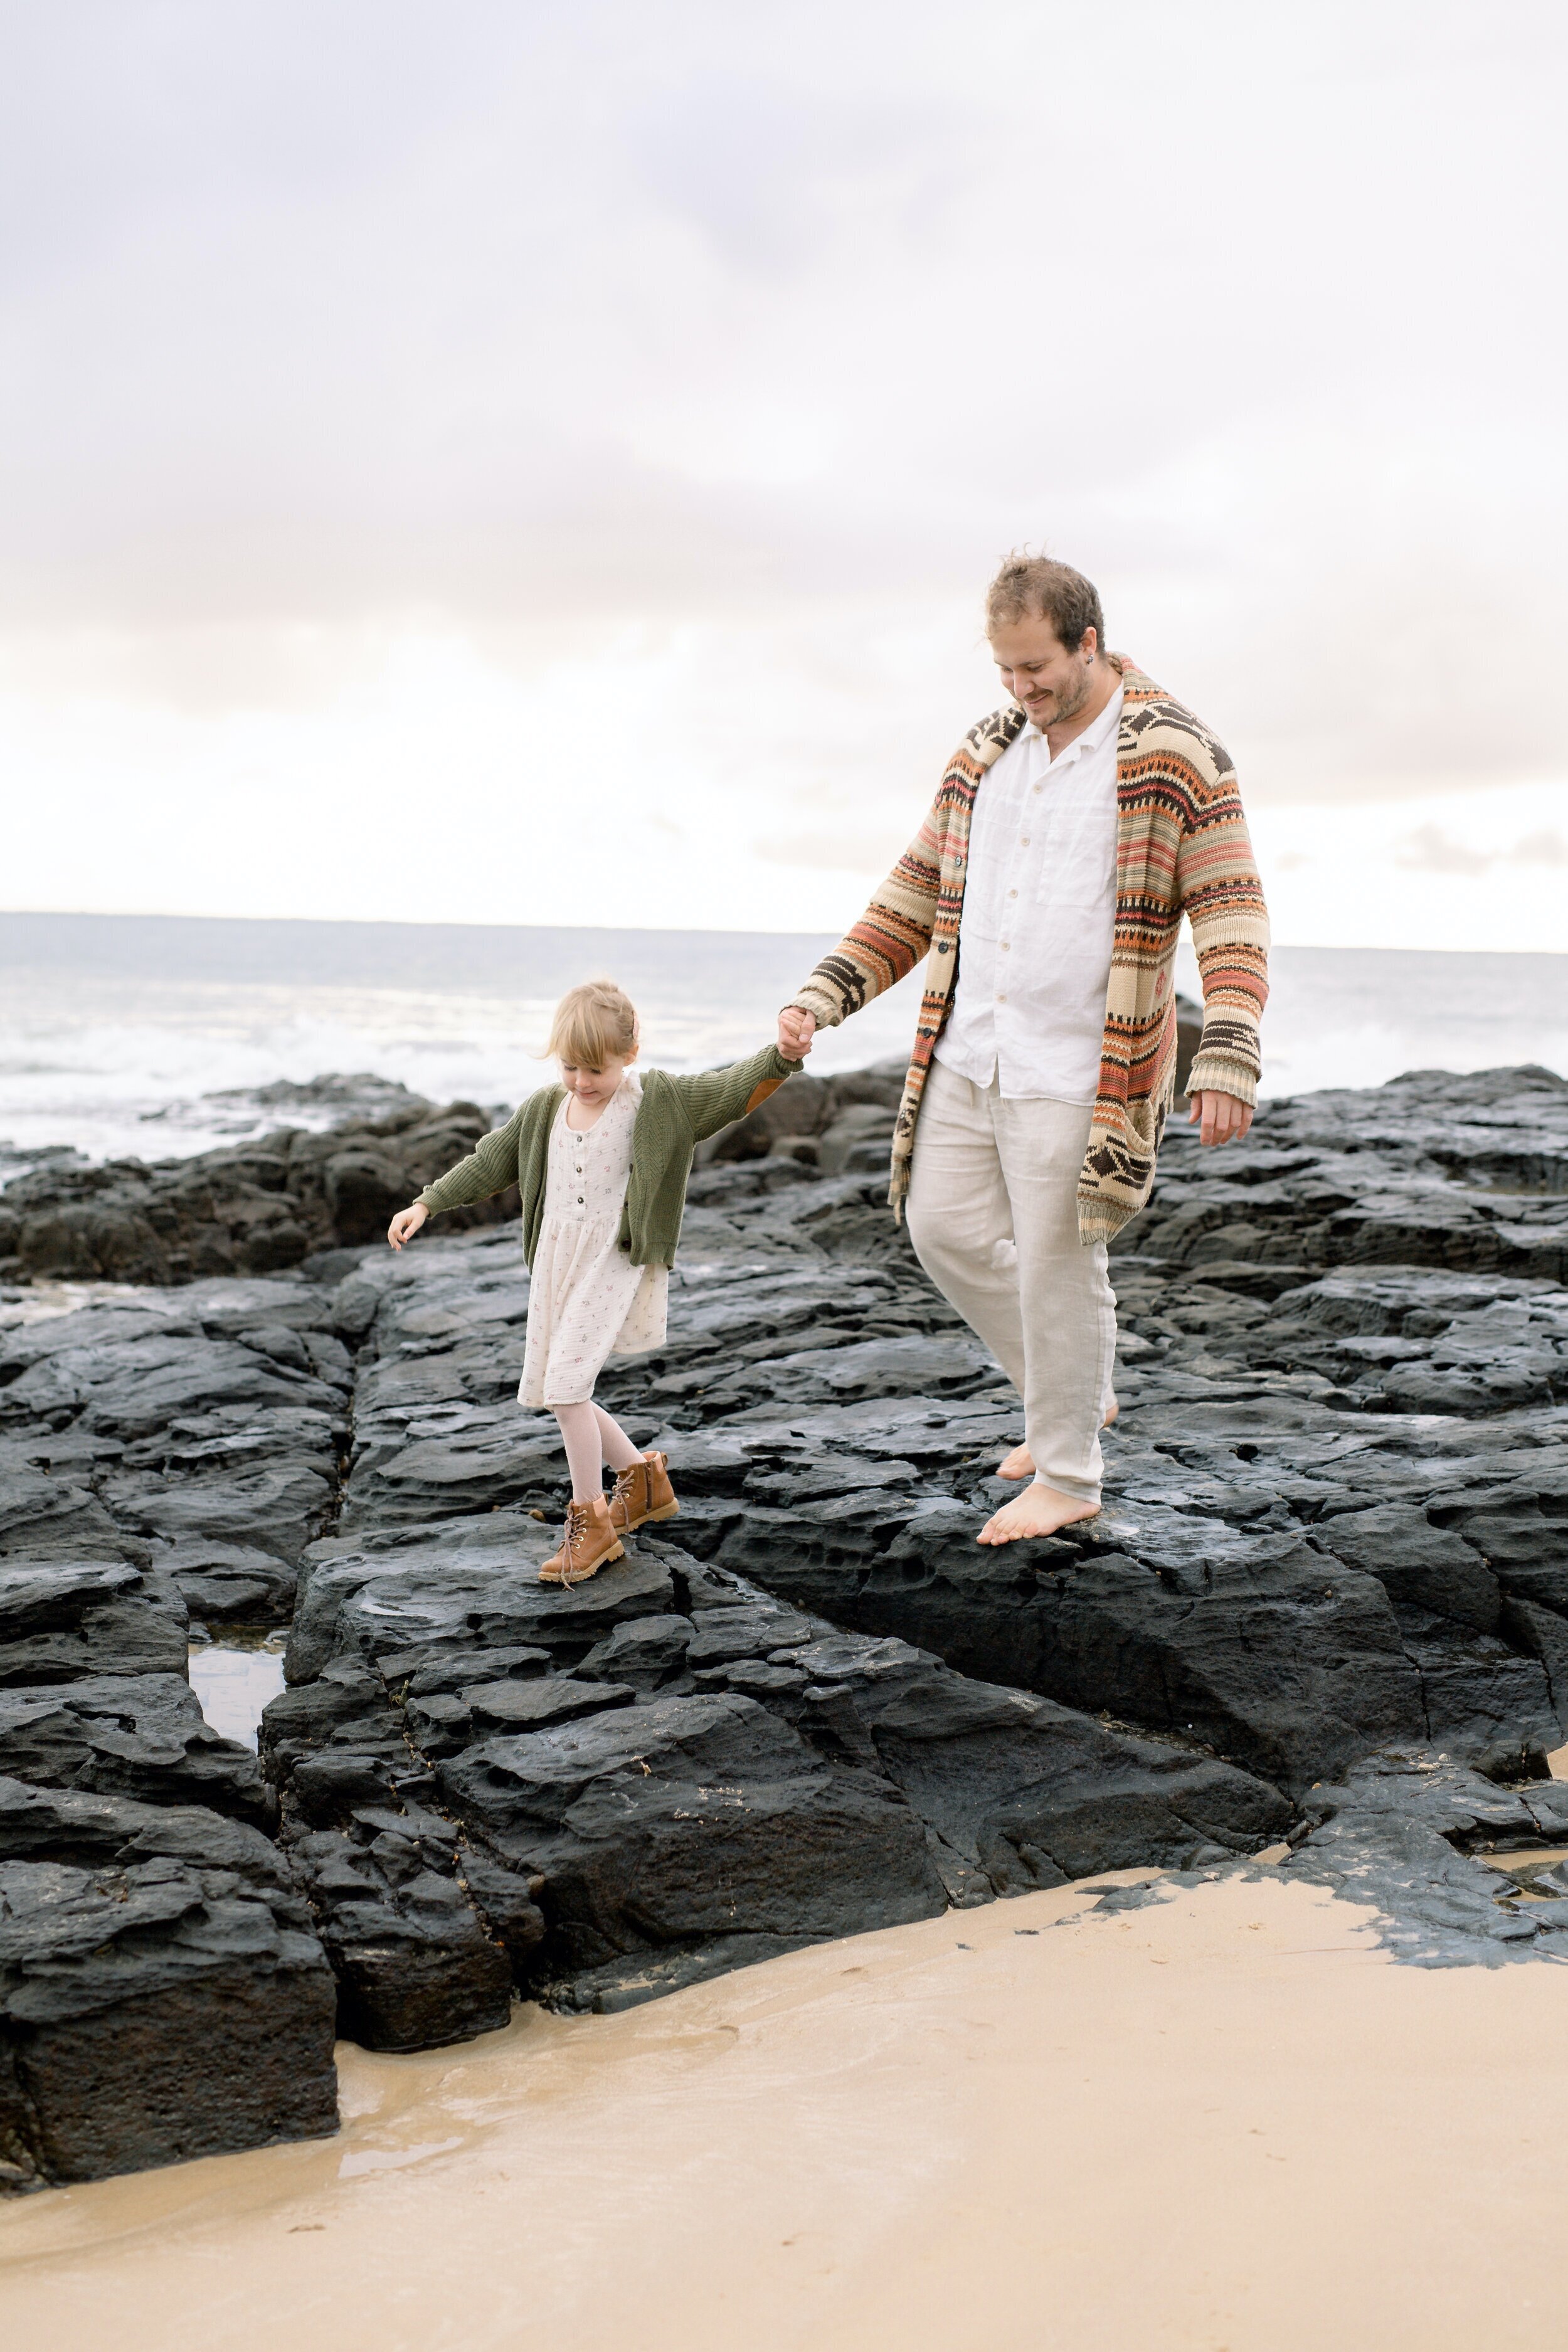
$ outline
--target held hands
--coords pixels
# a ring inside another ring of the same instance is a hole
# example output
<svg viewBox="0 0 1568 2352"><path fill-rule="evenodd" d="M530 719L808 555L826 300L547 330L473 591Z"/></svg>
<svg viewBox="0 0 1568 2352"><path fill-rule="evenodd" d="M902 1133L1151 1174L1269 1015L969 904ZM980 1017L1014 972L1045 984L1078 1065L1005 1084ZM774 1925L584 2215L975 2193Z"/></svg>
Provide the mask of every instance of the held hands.
<svg viewBox="0 0 1568 2352"><path fill-rule="evenodd" d="M425 1206L416 1203L397 1213L391 1221L386 1237L395 1251L400 1250L407 1241L411 1241L427 1220L428 1211Z"/></svg>
<svg viewBox="0 0 1568 2352"><path fill-rule="evenodd" d="M1219 1091L1206 1090L1194 1095L1190 1099L1189 1123L1200 1123L1200 1143L1205 1146L1220 1145L1246 1137L1253 1119L1253 1109L1235 1097Z"/></svg>
<svg viewBox="0 0 1568 2352"><path fill-rule="evenodd" d="M801 1061L810 1053L816 1024L814 1015L798 1007L790 1004L780 1011L778 1025L778 1050L785 1059Z"/></svg>

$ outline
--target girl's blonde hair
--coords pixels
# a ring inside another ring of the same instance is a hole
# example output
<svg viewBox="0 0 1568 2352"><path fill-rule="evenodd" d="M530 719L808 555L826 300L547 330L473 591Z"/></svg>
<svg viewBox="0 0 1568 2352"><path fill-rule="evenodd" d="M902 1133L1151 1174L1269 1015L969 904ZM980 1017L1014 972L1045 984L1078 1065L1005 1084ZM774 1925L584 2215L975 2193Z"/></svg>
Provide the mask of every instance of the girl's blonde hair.
<svg viewBox="0 0 1568 2352"><path fill-rule="evenodd" d="M637 1047L637 1016L630 999L619 986L608 981L592 981L570 990L558 1003L545 1051L566 1065L595 1071L602 1069L607 1058L630 1059Z"/></svg>

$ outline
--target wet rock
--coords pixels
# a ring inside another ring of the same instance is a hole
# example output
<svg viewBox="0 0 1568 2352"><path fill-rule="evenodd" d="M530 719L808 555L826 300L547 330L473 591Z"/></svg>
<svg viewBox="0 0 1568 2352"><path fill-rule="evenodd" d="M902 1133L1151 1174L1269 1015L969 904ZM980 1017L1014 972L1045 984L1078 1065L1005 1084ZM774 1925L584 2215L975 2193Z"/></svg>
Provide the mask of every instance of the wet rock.
<svg viewBox="0 0 1568 2352"><path fill-rule="evenodd" d="M1319 1544L1346 1564L1377 1577L1394 1601L1406 1603L1487 1633L1496 1632L1501 1606L1501 1589L1479 1553L1450 1531L1432 1525L1424 1512L1405 1504L1394 1504L1336 1515L1320 1523Z"/></svg>
<svg viewBox="0 0 1568 2352"><path fill-rule="evenodd" d="M184 1595L167 1570L144 1570L121 1560L74 1562L26 1561L0 1563L0 1686L55 1683L100 1673L184 1675L189 1620Z"/></svg>
<svg viewBox="0 0 1568 2352"><path fill-rule="evenodd" d="M1287 1830L1293 1811L1279 1790L1185 1746L1155 1741L1021 1691L971 1680L900 1641L858 1642L837 1634L776 1657L806 1679L801 1716L824 1740L859 1759L873 1756L942 1842L983 1872L995 1893L1005 1894L1151 1862L1181 1868L1209 1849L1250 1853Z"/></svg>
<svg viewBox="0 0 1568 2352"><path fill-rule="evenodd" d="M197 1808L158 1808L103 1795L47 1790L0 1778L0 2179L13 2189L90 2179L336 2129L332 1980L321 1948L273 1846L255 1831Z"/></svg>
<svg viewBox="0 0 1568 2352"><path fill-rule="evenodd" d="M844 1625L894 1633L985 1680L1005 1680L1090 1712L1106 1707L1152 1728L1186 1733L1268 1778L1300 1786L1390 1738L1420 1737L1425 1728L1420 1686L1384 1589L1373 1579L1330 1564L1300 1538L1277 1534L1248 1543L1219 1523L1184 1521L1173 1512L1164 1530L1145 1525L1137 1556L1089 1539L1015 1545L1002 1564L975 1544L973 1512L934 1501L890 1527L879 1502L869 1522L826 1504L790 1514L749 1512L726 1530L716 1557Z"/></svg>
<svg viewBox="0 0 1568 2352"><path fill-rule="evenodd" d="M172 1578L192 1615L207 1625L236 1623L249 1627L287 1625L290 1621L296 1591L296 1573L276 1557L251 1545L231 1543L197 1537L185 1537L156 1555L160 1570Z"/></svg>
<svg viewBox="0 0 1568 2352"><path fill-rule="evenodd" d="M854 1107L835 1118L819 1138L816 1162L826 1176L861 1172L874 1174L887 1168L890 1156L894 1125L892 1112L879 1106Z"/></svg>
<svg viewBox="0 0 1568 2352"><path fill-rule="evenodd" d="M551 1964L563 1976L637 1952L737 1934L817 1937L936 1915L947 1902L918 1819L889 1785L830 1767L757 1702L733 1694L657 1697L547 1731L483 1741L441 1767L441 1788L472 1837L510 1870L537 1875Z"/></svg>
<svg viewBox="0 0 1568 2352"><path fill-rule="evenodd" d="M262 1764L280 1803L278 1901L297 1883L334 1971L344 2029L381 2048L422 2047L502 2022L513 1987L568 2007L613 2008L823 1937L1113 1869L1235 1870L1289 1836L1292 1870L1369 1901L1405 1955L1551 1951L1568 1894L1542 1881L1532 1903L1476 1857L1486 1841L1568 1839L1568 1803L1541 1774L1568 1725L1568 1087L1546 1072L1415 1076L1385 1088L1266 1104L1246 1145L1208 1158L1173 1124L1154 1199L1113 1253L1121 1328L1106 1511L1093 1525L996 1555L974 1542L1022 1415L1002 1373L929 1286L885 1209L883 1161L902 1069L793 1085L709 1152L694 1183L664 1347L607 1366L600 1394L637 1440L669 1452L681 1516L570 1593L539 1584L567 1486L554 1421L516 1405L528 1290L514 1227L443 1225L398 1259L361 1245L424 1150L458 1157L463 1122L391 1098L349 1128L153 1171L38 1161L4 1208L38 1248L204 1276L0 1336L0 1764L29 1781L29 1804L145 1805L174 1825L197 1801L245 1814L173 1673L183 1603L215 1623L291 1622L287 1690L263 1725ZM26 1869L204 1871L202 1845L121 1849L54 1818L15 1853ZM299 1247L305 1271L227 1272Z"/></svg>
<svg viewBox="0 0 1568 2352"><path fill-rule="evenodd" d="M628 1685L645 1696L667 1685L685 1673L688 1647L696 1631L693 1620L674 1611L663 1616L640 1616L620 1623L588 1652L578 1669L581 1675Z"/></svg>
<svg viewBox="0 0 1568 2352"><path fill-rule="evenodd" d="M265 1827L273 1817L273 1801L251 1752L210 1729L187 1683L176 1674L92 1675L69 1683L37 1684L0 1690L0 1773L45 1788L92 1790L176 1805L200 1804Z"/></svg>
<svg viewBox="0 0 1568 2352"><path fill-rule="evenodd" d="M869 1112L877 1128L890 1139L893 1117L900 1101L908 1064L902 1058L822 1080L806 1072L798 1075L747 1117L699 1151L700 1164L755 1161L773 1154L783 1139L819 1139L858 1113Z"/></svg>
<svg viewBox="0 0 1568 2352"><path fill-rule="evenodd" d="M507 1949L488 1933L457 1874L455 1840L450 1825L437 1816L362 1807L346 1830L307 1832L290 1847L291 1858L305 1887L339 1987L339 2032L370 2049L395 2051L440 2046L505 2026L510 2009L511 1967Z"/></svg>
<svg viewBox="0 0 1568 2352"><path fill-rule="evenodd" d="M0 1442L13 1464L0 1511L0 1551L15 1559L127 1558L145 1567L162 1554L216 1544L215 1565L236 1566L223 1551L258 1554L275 1564L253 1622L287 1604L289 1568L320 1528L335 1498L339 1438L347 1424L346 1351L329 1328L328 1294L300 1280L215 1282L44 1320L0 1337ZM212 1587L197 1596L213 1616L229 1613Z"/></svg>
<svg viewBox="0 0 1568 2352"><path fill-rule="evenodd" d="M1292 1857L1289 1872L1374 1906L1376 1937L1403 1959L1427 1966L1491 1964L1555 1949L1563 1922L1542 1915L1543 1906L1518 1900L1521 1884L1479 1859L1495 1850L1560 1846L1568 1835L1568 1786L1548 1780L1508 1790L1448 1759L1395 1755L1362 1763L1344 1781L1314 1792L1308 1812L1313 1825Z"/></svg>
<svg viewBox="0 0 1568 2352"><path fill-rule="evenodd" d="M324 1132L282 1127L255 1143L152 1164L130 1159L96 1166L75 1160L47 1160L12 1181L4 1192L5 1213L24 1277L168 1283L232 1273L268 1275L297 1266L310 1255L379 1239L392 1213L469 1150L491 1122L474 1104L455 1103L439 1109L416 1097L387 1102L376 1116L353 1115ZM453 1213L458 1226L491 1223L517 1206L512 1197ZM366 1098L350 1087L342 1100L357 1109Z"/></svg>
<svg viewBox="0 0 1568 2352"><path fill-rule="evenodd" d="M437 2046L504 2025L510 2011L511 1969L503 1941L478 1914L462 1878L458 1827L429 1806L435 1786L381 1677L352 1653L331 1662L318 1678L286 1691L265 1710L260 1731L261 1754L282 1799L283 1835L297 1878L306 1893L341 1990L340 2031L371 2048L394 2050ZM515 1943L528 1895L523 1887L508 1908L509 1930Z"/></svg>
<svg viewBox="0 0 1568 2352"><path fill-rule="evenodd" d="M112 1517L88 1486L28 1461L21 1445L0 1448L0 1559L70 1561L102 1558L148 1564L153 1546Z"/></svg>

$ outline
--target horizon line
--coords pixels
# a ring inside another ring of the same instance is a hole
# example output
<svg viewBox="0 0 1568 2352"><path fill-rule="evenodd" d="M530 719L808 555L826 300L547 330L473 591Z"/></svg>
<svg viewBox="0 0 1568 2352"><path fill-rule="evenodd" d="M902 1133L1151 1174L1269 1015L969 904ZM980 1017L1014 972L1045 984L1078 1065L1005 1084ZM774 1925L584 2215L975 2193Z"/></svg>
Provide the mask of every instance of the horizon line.
<svg viewBox="0 0 1568 2352"><path fill-rule="evenodd" d="M832 928L774 929L753 926L542 924L466 921L443 918L343 917L208 914L152 910L107 910L86 908L47 909L0 908L0 924L11 919L285 926L321 929L395 929L541 934L548 932L599 933L606 937L713 937L744 939L815 939L833 936ZM1452 947L1401 947L1363 943L1350 945L1275 940L1270 950L1338 954L1436 955L1568 960L1568 950Z"/></svg>

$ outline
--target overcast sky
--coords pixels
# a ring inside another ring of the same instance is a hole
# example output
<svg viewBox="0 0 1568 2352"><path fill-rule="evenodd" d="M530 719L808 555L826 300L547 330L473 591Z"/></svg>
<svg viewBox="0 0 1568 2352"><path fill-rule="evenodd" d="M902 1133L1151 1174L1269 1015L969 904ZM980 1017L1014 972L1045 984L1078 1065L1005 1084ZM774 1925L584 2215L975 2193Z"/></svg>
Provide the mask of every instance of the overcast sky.
<svg viewBox="0 0 1568 2352"><path fill-rule="evenodd" d="M1237 760L1282 939L1330 944L1563 948L1568 832L1557 684L1564 631L1563 11L1557 0L1317 0L1311 8L1171 0L849 0L750 9L731 0L0 0L0 747L9 787L4 904L26 908L801 929L847 922L917 822L952 743L998 698L978 618L984 580L1012 546L1047 547L1100 583L1112 640L1199 711Z"/></svg>

